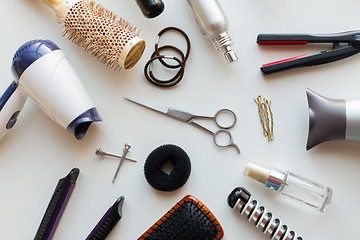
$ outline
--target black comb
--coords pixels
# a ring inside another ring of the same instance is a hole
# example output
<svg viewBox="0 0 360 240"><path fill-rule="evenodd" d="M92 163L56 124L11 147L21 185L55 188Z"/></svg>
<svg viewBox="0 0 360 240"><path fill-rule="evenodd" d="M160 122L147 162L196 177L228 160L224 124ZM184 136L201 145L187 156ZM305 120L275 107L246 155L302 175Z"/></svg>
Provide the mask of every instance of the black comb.
<svg viewBox="0 0 360 240"><path fill-rule="evenodd" d="M219 222L207 207L203 203L193 196L187 195L172 208L140 237L139 236L138 240L190 240L218 240L223 238L223 230Z"/></svg>

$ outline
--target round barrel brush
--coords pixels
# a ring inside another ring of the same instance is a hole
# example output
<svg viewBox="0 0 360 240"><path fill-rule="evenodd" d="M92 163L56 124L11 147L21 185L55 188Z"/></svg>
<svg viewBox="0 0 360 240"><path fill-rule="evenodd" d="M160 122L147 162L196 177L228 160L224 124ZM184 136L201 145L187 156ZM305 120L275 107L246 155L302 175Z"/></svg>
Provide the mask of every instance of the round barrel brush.
<svg viewBox="0 0 360 240"><path fill-rule="evenodd" d="M117 69L122 68L129 69L133 67L142 56L145 46L145 42L139 36L139 31L128 22L121 18L119 18L112 12L94 1L90 0L41 0L54 10L60 24L64 25L63 35L81 47L112 68Z"/></svg>

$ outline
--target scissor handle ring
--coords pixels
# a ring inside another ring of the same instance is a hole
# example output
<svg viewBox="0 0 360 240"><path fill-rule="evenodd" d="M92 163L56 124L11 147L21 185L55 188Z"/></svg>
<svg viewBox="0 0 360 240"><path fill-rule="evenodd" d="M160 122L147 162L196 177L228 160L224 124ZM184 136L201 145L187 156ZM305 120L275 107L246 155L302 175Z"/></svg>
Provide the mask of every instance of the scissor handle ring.
<svg viewBox="0 0 360 240"><path fill-rule="evenodd" d="M215 144L219 147L227 147L233 143L232 137L230 132L228 130L224 129L221 129L217 131L213 134L213 140ZM227 135L229 140L228 141L227 143L223 144L218 143L217 140L217 135L218 137L220 133L223 133Z"/></svg>
<svg viewBox="0 0 360 240"><path fill-rule="evenodd" d="M233 139L230 132L228 130L224 129L221 129L217 131L213 134L213 141L215 144L217 146L221 148L230 147L234 147L240 154L240 150L239 148L233 141ZM217 142L217 136L221 133L225 133L228 137L229 140L228 141L226 144L221 144Z"/></svg>
<svg viewBox="0 0 360 240"><path fill-rule="evenodd" d="M215 115L214 117L215 121L216 124L221 128L225 129L229 129L235 125L237 121L237 118L235 114L232 110L228 109L220 109ZM229 113L233 116L233 120L230 124L226 126L225 124L225 126L219 123L218 120L218 116L224 113Z"/></svg>

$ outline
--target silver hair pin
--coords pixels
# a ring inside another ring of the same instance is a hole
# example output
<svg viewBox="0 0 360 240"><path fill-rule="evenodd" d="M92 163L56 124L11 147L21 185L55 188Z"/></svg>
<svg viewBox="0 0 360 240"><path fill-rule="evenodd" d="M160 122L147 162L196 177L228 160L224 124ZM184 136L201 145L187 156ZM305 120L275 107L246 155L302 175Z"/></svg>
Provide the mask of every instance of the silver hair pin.
<svg viewBox="0 0 360 240"><path fill-rule="evenodd" d="M104 151L100 148L97 148L95 152L96 155L103 156L109 156L111 157L120 158L121 160L121 156L110 153ZM123 159L131 161L133 162L137 162L137 160L129 158L125 158Z"/></svg>
<svg viewBox="0 0 360 240"><path fill-rule="evenodd" d="M138 162L135 160L130 158L126 158L126 156L129 151L129 149L132 147L128 144L125 144L123 151L123 152L122 156L117 155L103 151L101 148L97 148L95 152L96 155L103 156L108 156L118 158L120 158L120 160L114 176L112 182L113 183L114 183L117 176L119 172L121 166L125 159L126 160L132 161L134 162Z"/></svg>

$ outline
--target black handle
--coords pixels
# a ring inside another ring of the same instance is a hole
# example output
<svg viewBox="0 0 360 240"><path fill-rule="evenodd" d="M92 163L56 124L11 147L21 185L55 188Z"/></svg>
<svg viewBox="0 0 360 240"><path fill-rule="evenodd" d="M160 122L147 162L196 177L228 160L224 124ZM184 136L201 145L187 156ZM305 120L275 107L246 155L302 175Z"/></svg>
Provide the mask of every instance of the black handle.
<svg viewBox="0 0 360 240"><path fill-rule="evenodd" d="M164 2L163 4L162 0L136 0L139 6L142 11L143 15L148 18L153 18L159 15L163 12L164 8Z"/></svg>
<svg viewBox="0 0 360 240"><path fill-rule="evenodd" d="M79 174L79 169L74 167L67 176L59 180L54 192L49 203L40 225L34 238L34 240L51 240L54 233L64 210L75 186L76 181Z"/></svg>
<svg viewBox="0 0 360 240"><path fill-rule="evenodd" d="M351 41L355 35L359 35L360 33L359 31L350 31L346 32L331 34L259 34L257 38L257 43L261 45L283 45L296 44L317 43L328 43L341 42L346 43Z"/></svg>
<svg viewBox="0 0 360 240"><path fill-rule="evenodd" d="M125 199L122 195L113 205L105 214L98 223L86 239L87 240L103 240L107 237L118 222L121 219L122 215L122 206Z"/></svg>
<svg viewBox="0 0 360 240"><path fill-rule="evenodd" d="M265 74L268 74L277 72L298 67L311 66L323 64L331 62L345 58L353 55L359 52L359 50L351 46L347 46L340 48L336 49L327 51L317 54L308 56L308 55L287 59L272 63L266 64L261 67L261 71Z"/></svg>

